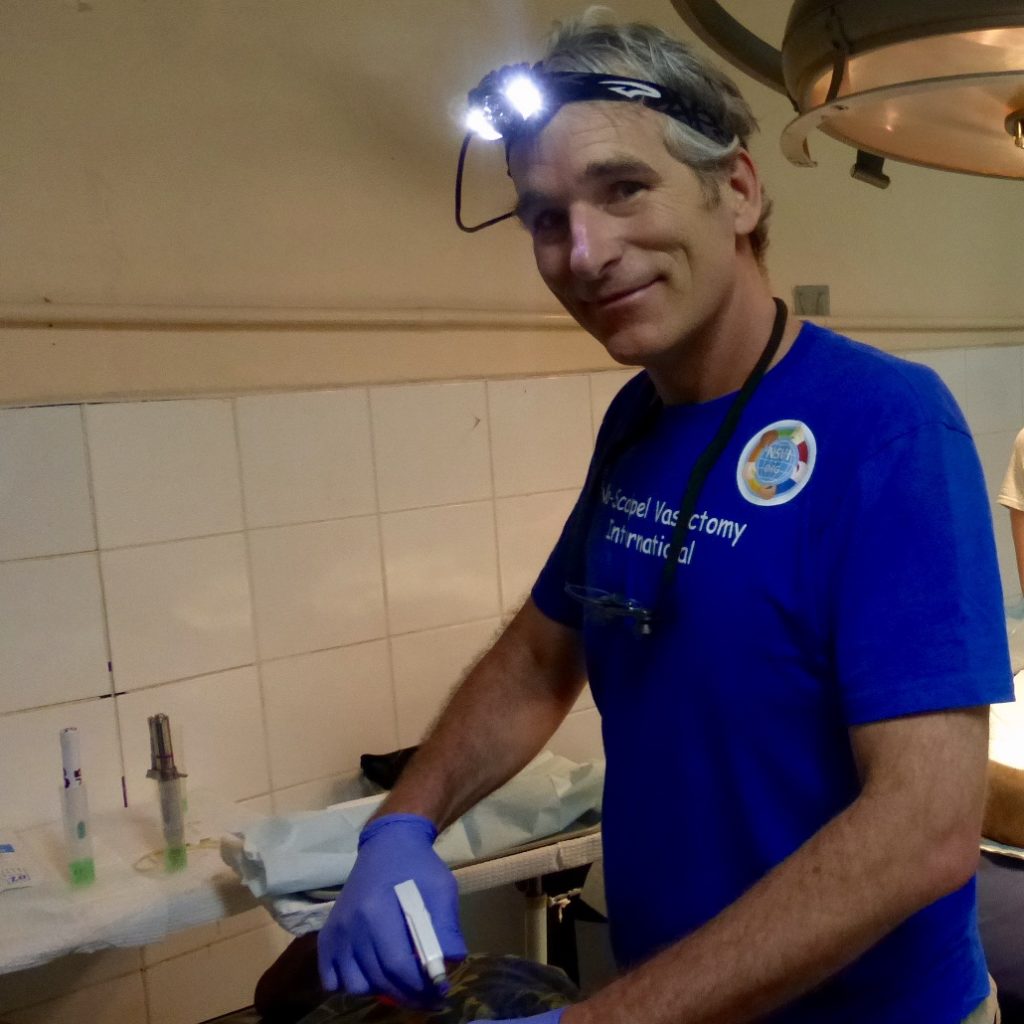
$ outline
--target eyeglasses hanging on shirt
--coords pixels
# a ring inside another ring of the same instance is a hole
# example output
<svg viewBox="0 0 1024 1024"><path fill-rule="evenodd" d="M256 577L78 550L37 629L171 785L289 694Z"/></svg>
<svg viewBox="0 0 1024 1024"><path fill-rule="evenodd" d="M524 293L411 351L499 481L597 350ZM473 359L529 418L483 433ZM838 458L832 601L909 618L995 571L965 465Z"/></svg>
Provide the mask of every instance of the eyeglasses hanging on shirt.
<svg viewBox="0 0 1024 1024"><path fill-rule="evenodd" d="M731 404L712 439L697 459L688 477L680 504L680 511L667 552L654 601L648 606L628 597L585 585L566 583L565 593L584 606L585 610L603 622L625 617L631 619L637 636L650 636L654 631L659 610L663 606L675 576L689 521L695 510L700 492L709 474L734 434L741 416L778 350L787 320L787 308L780 299L775 298L775 316L770 336L758 360ZM656 398L643 411L623 437L609 446L587 483L583 509L592 513L601 483L616 461L624 452L637 443L656 426L662 407ZM589 514L576 527L572 543L577 553L583 556L589 524ZM585 556L571 561L585 565Z"/></svg>

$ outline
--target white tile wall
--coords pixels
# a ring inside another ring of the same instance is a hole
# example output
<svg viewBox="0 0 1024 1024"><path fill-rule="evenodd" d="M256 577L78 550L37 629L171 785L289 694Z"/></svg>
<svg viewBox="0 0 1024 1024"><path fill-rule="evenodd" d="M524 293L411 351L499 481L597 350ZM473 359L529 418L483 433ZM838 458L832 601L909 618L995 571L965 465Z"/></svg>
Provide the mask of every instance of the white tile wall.
<svg viewBox="0 0 1024 1024"><path fill-rule="evenodd" d="M113 698L63 704L0 716L0 779L4 780L0 792L0 827L15 827L60 819L61 812L60 795L62 785L59 733L62 728L75 726L80 732L82 761L88 786L90 808L94 811L120 806L122 766Z"/></svg>
<svg viewBox="0 0 1024 1024"><path fill-rule="evenodd" d="M91 1024L143 1024L148 1018L142 974L134 974L86 987L26 1009L10 1012L7 1017L8 1024L82 1024L87 1021Z"/></svg>
<svg viewBox="0 0 1024 1024"><path fill-rule="evenodd" d="M267 812L308 808L365 791L357 773L358 755L416 742L452 684L527 590L563 521L586 469L595 428L613 395L633 370L551 378L359 388L315 393L0 411L0 778L18 780L0 790L0 825L11 827L58 816L58 729L78 725L94 807L119 804L123 774L130 800L147 797L145 717L163 710L182 735L189 779ZM257 976L288 939L257 913L85 968L63 962L0 988L0 1014L18 1024L88 1020L124 1024L192 1024L248 1002ZM1024 348L919 352L946 380L974 429L993 502L1015 432L1024 421ZM552 741L553 749L580 760L600 752L599 718L586 691ZM1016 575L1005 510L992 504L1006 592L1017 592Z"/></svg>
<svg viewBox="0 0 1024 1024"><path fill-rule="evenodd" d="M149 1024L194 1024L251 1004L253 991L260 976L291 941L291 936L274 925L243 934L156 964L145 971Z"/></svg>
<svg viewBox="0 0 1024 1024"><path fill-rule="evenodd" d="M496 499L496 511L502 607L507 611L516 609L528 595L539 571L559 536L578 495L578 490L566 490L532 495Z"/></svg>
<svg viewBox="0 0 1024 1024"><path fill-rule="evenodd" d="M1016 430L999 430L990 433L976 434L975 441L985 478L988 493L993 496L997 496L1009 465L1010 455L1017 432Z"/></svg>
<svg viewBox="0 0 1024 1024"><path fill-rule="evenodd" d="M349 644L386 635L386 625L379 531L376 517L361 517L251 531L249 538L254 604L261 657L273 658Z"/></svg>
<svg viewBox="0 0 1024 1024"><path fill-rule="evenodd" d="M177 763L194 785L211 789L231 801L250 798L269 792L269 766L259 682L255 666L245 666L233 670L139 690L120 696L118 706L129 804L155 799L154 783L145 776L151 762L147 718L160 712L170 716Z"/></svg>
<svg viewBox="0 0 1024 1024"><path fill-rule="evenodd" d="M130 403L86 407L86 417L99 538L104 548L230 532L242 529L241 495L236 438L230 401L179 401Z"/></svg>
<svg viewBox="0 0 1024 1024"><path fill-rule="evenodd" d="M91 955L75 954L45 965L0 977L0 1018L8 1020L10 1011L34 1006L66 995L78 989L85 988L138 972L142 964L140 949L104 950Z"/></svg>
<svg viewBox="0 0 1024 1024"><path fill-rule="evenodd" d="M90 503L81 409L74 407L1 410L0 413L0 544L0 560L91 550L96 547L92 508Z"/></svg>
<svg viewBox="0 0 1024 1024"><path fill-rule="evenodd" d="M115 685L118 691L199 675L255 661L251 600L244 539L241 533L101 552Z"/></svg>
<svg viewBox="0 0 1024 1024"><path fill-rule="evenodd" d="M965 414L968 406L967 379L967 357L964 349L939 349L913 352L909 357L912 361L928 366L940 376Z"/></svg>
<svg viewBox="0 0 1024 1024"><path fill-rule="evenodd" d="M374 513L376 506L367 390L355 388L306 394L269 395L240 398L236 404L247 525L251 527L284 525Z"/></svg>
<svg viewBox="0 0 1024 1024"><path fill-rule="evenodd" d="M494 507L491 501L385 514L381 519L388 600L390 633L397 634L447 625L499 614L499 596Z"/></svg>
<svg viewBox="0 0 1024 1024"><path fill-rule="evenodd" d="M209 924L195 927L186 931L174 933L161 941L141 947L142 967L148 968L212 944L220 938L219 922L214 922Z"/></svg>
<svg viewBox="0 0 1024 1024"><path fill-rule="evenodd" d="M588 464L593 438L590 386L588 375L572 375L563 377L488 382L494 468L495 494L501 497L580 487Z"/></svg>
<svg viewBox="0 0 1024 1024"><path fill-rule="evenodd" d="M566 718L556 731L549 744L551 751L579 762L601 757L603 747L600 728L600 717L596 709L592 707L572 711Z"/></svg>
<svg viewBox="0 0 1024 1024"><path fill-rule="evenodd" d="M966 402L964 409L968 421L975 436L997 431L1018 431L1024 421L1024 394L1022 390L1022 373L1024 369L1024 359L1021 348L1014 347L968 349L965 353L966 383Z"/></svg>
<svg viewBox="0 0 1024 1024"><path fill-rule="evenodd" d="M0 606L3 610L3 627L0 631L0 663L7 685L0 687L0 713L111 693L98 563L95 553L0 563Z"/></svg>
<svg viewBox="0 0 1024 1024"><path fill-rule="evenodd" d="M604 416L613 398L629 379L636 375L637 369L606 371L590 375L591 407L593 427L595 434L600 427Z"/></svg>
<svg viewBox="0 0 1024 1024"><path fill-rule="evenodd" d="M340 774L285 788L275 789L272 798L273 813L286 814L298 811L320 809L333 804L381 793L380 788L366 779L357 768Z"/></svg>
<svg viewBox="0 0 1024 1024"><path fill-rule="evenodd" d="M255 815L262 816L268 816L274 813L274 801L272 792L262 795L237 801L238 806L245 808Z"/></svg>
<svg viewBox="0 0 1024 1024"><path fill-rule="evenodd" d="M261 928L269 926L273 920L268 911L261 907L253 909L216 922L217 931L220 938L230 938Z"/></svg>
<svg viewBox="0 0 1024 1024"><path fill-rule="evenodd" d="M403 747L417 744L446 701L454 685L494 638L500 625L499 618L489 619L394 637L391 641L399 745Z"/></svg>
<svg viewBox="0 0 1024 1024"><path fill-rule="evenodd" d="M385 512L480 500L492 496L491 470L486 389L482 382L430 384L376 388L372 393L373 428L381 511Z"/></svg>
<svg viewBox="0 0 1024 1024"><path fill-rule="evenodd" d="M358 769L360 752L385 753L397 747L390 665L386 641L376 641L264 663L262 671L272 779L275 790Z"/></svg>

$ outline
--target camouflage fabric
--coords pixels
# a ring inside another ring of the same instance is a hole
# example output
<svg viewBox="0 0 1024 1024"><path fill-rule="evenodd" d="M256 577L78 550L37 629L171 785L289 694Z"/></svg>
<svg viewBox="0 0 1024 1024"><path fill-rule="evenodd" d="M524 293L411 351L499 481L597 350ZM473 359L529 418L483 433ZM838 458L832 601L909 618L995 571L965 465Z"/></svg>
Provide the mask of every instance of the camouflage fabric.
<svg viewBox="0 0 1024 1024"><path fill-rule="evenodd" d="M371 998L334 994L310 1014L302 1018L300 1024L467 1024L473 1020L523 1017L566 1006L580 999L579 990L560 969L512 956L472 955L448 972L452 990L435 1009L419 1010L396 1006Z"/></svg>

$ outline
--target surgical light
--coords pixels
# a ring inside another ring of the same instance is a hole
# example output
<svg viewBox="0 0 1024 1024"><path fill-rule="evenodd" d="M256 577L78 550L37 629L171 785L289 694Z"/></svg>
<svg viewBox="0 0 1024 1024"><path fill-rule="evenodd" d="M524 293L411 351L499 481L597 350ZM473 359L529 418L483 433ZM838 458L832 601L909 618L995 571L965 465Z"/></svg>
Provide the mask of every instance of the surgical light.
<svg viewBox="0 0 1024 1024"><path fill-rule="evenodd" d="M1010 179L1024 179L1024 10L1022 0L793 0L779 51L749 31L714 0L671 0L685 23L721 56L766 85L789 96L798 116L783 132L781 143L786 157L796 165L813 166L807 140L815 128L865 154L936 169ZM881 185L886 177L879 172L860 177Z"/></svg>

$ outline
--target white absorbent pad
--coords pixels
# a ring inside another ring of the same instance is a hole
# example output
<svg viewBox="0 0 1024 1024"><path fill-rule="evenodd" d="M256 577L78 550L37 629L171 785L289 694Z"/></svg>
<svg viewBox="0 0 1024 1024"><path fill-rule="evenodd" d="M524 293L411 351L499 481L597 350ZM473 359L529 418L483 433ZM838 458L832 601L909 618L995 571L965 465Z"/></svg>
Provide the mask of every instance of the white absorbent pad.
<svg viewBox="0 0 1024 1024"><path fill-rule="evenodd" d="M62 823L52 822L18 832L19 845L28 856L34 883L31 887L3 893L0 902L0 974L36 966L70 953L88 953L108 948L137 946L156 942L177 931L210 922L256 905L218 856L217 841L225 831L243 828L252 813L200 789L189 793L189 814L185 830L189 845L187 870L168 875L162 868L163 841L158 804L148 803L93 815L93 834L96 881L86 888L73 889L68 880Z"/></svg>
<svg viewBox="0 0 1024 1024"><path fill-rule="evenodd" d="M510 781L475 806L441 835L434 848L449 865L471 863L565 830L589 814L594 821L600 809L604 775L604 761L580 764L545 751ZM348 876L356 859L359 831L384 798L382 794L331 806L321 811L301 812L258 820L221 842L221 855L256 897L273 897L340 885Z"/></svg>

